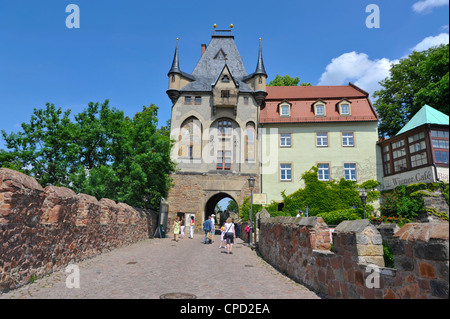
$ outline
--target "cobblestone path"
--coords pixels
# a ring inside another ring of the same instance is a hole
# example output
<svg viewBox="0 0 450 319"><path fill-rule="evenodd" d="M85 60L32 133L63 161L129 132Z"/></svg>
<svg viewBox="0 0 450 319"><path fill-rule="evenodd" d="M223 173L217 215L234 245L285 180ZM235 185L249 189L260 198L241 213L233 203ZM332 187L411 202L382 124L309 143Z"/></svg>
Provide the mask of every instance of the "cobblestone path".
<svg viewBox="0 0 450 319"><path fill-rule="evenodd" d="M239 239L237 239L233 249L233 254L226 254L226 249L218 249L220 236L216 235L213 244L207 245L203 244L203 236L197 233L194 239L183 238L176 242L169 238L150 239L122 248L117 249L78 263L80 274L80 288L66 288L66 278L70 275L62 270L40 279L33 283L0 295L0 299L47 299L104 299L159 299L163 294L178 293L194 294L199 299L321 299L318 295L283 275L269 265Z"/></svg>

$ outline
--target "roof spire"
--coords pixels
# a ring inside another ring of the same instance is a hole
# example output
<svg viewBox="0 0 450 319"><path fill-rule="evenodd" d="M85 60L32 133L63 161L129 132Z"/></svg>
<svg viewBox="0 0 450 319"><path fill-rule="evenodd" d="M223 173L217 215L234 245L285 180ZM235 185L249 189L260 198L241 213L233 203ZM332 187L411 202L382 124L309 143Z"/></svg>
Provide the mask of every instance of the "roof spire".
<svg viewBox="0 0 450 319"><path fill-rule="evenodd" d="M179 66L178 49L178 42L179 38L177 38L176 41L176 47L173 61L171 69L170 69L168 74L175 73L181 73L180 67Z"/></svg>
<svg viewBox="0 0 450 319"><path fill-rule="evenodd" d="M259 38L259 50L258 59L257 63L256 70L254 73L255 75L257 74L261 74L266 76L267 78L267 74L265 70L262 55L261 38Z"/></svg>

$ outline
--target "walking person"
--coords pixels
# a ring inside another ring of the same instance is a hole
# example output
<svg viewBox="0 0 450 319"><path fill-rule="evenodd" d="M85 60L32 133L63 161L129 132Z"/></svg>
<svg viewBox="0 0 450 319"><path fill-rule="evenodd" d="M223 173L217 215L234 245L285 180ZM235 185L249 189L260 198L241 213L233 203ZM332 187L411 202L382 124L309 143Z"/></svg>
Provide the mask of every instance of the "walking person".
<svg viewBox="0 0 450 319"><path fill-rule="evenodd" d="M193 239L194 229L195 222L194 220L194 216L191 216L190 221L190 234L189 238L192 239Z"/></svg>
<svg viewBox="0 0 450 319"><path fill-rule="evenodd" d="M180 235L181 239L184 239L184 235L185 225L184 217L181 217L180 226Z"/></svg>
<svg viewBox="0 0 450 319"><path fill-rule="evenodd" d="M225 227L225 222L224 224L221 228L221 240L220 242L219 249L222 248L226 248L225 245L226 245L226 241L224 237L226 228Z"/></svg>
<svg viewBox="0 0 450 319"><path fill-rule="evenodd" d="M233 224L232 221L231 217L230 217L226 220L225 227L226 228L224 237L226 240L227 254L232 254L232 250L234 242L235 234L234 222Z"/></svg>
<svg viewBox="0 0 450 319"><path fill-rule="evenodd" d="M181 218L177 217L176 218L173 225L174 239L177 243L178 242L178 238L180 231L180 219Z"/></svg>
<svg viewBox="0 0 450 319"><path fill-rule="evenodd" d="M204 244L207 244L209 239L208 238L208 234L211 233L211 219L209 218L205 220L203 224L203 229L205 233L204 242Z"/></svg>
<svg viewBox="0 0 450 319"><path fill-rule="evenodd" d="M211 220L211 229L213 236L215 233L215 214L212 214L210 218Z"/></svg>

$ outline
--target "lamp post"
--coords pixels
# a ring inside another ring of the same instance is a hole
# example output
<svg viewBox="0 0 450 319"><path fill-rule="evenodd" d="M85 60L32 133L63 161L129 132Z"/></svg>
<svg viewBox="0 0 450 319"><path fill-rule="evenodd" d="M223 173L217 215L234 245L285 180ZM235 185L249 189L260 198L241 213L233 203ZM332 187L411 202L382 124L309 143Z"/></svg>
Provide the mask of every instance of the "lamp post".
<svg viewBox="0 0 450 319"><path fill-rule="evenodd" d="M360 196L361 202L363 206L363 215L365 220L365 208L366 204L367 196L364 192L364 190Z"/></svg>
<svg viewBox="0 0 450 319"><path fill-rule="evenodd" d="M252 246L252 230L253 226L252 221L252 217L253 211L252 213L253 197L253 189L255 185L255 180L252 175L248 180L250 191L251 189L251 201L250 216L249 235L249 246Z"/></svg>

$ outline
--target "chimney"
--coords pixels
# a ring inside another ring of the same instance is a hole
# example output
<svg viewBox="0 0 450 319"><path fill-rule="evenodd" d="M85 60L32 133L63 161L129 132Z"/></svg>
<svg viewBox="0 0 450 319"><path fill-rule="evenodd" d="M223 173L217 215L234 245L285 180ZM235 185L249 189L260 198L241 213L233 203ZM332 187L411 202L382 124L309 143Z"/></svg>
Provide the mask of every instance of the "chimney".
<svg viewBox="0 0 450 319"><path fill-rule="evenodd" d="M206 49L206 44L202 44L201 47L201 55L202 57Z"/></svg>

